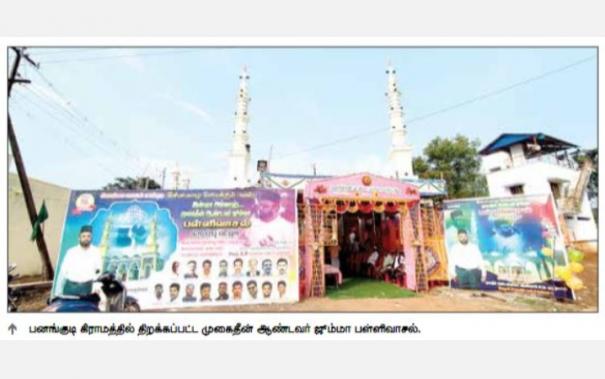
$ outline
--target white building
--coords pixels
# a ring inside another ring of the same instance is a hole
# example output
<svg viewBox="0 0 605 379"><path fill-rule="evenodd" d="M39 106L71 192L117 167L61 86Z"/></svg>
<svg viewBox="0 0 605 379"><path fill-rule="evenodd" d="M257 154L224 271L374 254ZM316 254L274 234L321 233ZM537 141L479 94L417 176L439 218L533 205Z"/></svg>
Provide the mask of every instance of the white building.
<svg viewBox="0 0 605 379"><path fill-rule="evenodd" d="M552 194L560 214L563 215L572 240L589 244L591 248L597 250L597 228L593 215L590 202L585 189L590 170L585 169L584 175L573 158L569 155L569 149L577 149L577 145L540 133L533 134L503 134L480 151L483 169L486 176L490 197L501 197L525 194L529 195L540 194ZM577 207L570 206L572 199L577 199Z"/></svg>
<svg viewBox="0 0 605 379"><path fill-rule="evenodd" d="M246 67L244 67L239 77L240 81L237 103L237 108L235 112L235 127L233 133L233 143L231 151L228 158L229 170L228 168L227 187L236 188L247 187L251 185L249 176L250 148L248 129L249 117L248 110L250 99L248 95L248 84L249 76Z"/></svg>
<svg viewBox="0 0 605 379"><path fill-rule="evenodd" d="M399 180L417 186L422 197L441 197L446 195L446 184L444 180L436 179L421 179L414 176L412 161L412 147L407 141L407 132L401 98L401 93L398 88L395 69L389 64L386 70L387 78L387 99L391 137L389 153L386 163L386 172L380 172L379 174ZM261 187L272 188L293 188L299 190L304 189L308 181L330 178L335 175L311 175L287 173L278 173L270 171L270 162L263 161L265 169L259 170L260 178L258 183Z"/></svg>
<svg viewBox="0 0 605 379"><path fill-rule="evenodd" d="M388 165L389 175L398 178L414 178L412 159L412 146L408 144L406 140L407 132L404 116L404 112L401 103L401 94L398 88L395 70L390 64L386 71L388 78L388 84L386 96L388 97L389 117L391 136L391 145L388 160Z"/></svg>

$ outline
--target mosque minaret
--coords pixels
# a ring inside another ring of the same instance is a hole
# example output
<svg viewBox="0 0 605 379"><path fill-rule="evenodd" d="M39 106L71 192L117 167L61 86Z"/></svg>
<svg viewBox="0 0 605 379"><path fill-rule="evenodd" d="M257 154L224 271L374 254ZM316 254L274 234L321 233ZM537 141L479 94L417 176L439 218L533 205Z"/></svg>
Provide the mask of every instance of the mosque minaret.
<svg viewBox="0 0 605 379"><path fill-rule="evenodd" d="M233 143L231 151L229 155L229 174L227 182L228 187L233 187L238 188L250 186L249 170L250 158L250 148L248 130L249 116L248 109L251 98L248 95L248 82L250 77L245 66L239 77L240 80L238 98L237 103L235 126L233 133Z"/></svg>
<svg viewBox="0 0 605 379"><path fill-rule="evenodd" d="M398 89L395 69L389 64L386 71L388 78L388 86L386 95L388 99L390 128L391 134L391 146L388 161L389 175L398 178L414 178L412 163L412 146L406 142L407 131L404 116L404 112L401 103L401 94Z"/></svg>

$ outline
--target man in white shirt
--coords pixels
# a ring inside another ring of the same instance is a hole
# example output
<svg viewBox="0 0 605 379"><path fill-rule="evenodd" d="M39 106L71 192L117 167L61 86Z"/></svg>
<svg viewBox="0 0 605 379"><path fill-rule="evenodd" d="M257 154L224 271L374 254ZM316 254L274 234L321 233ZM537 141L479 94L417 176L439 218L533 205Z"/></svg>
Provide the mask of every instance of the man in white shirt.
<svg viewBox="0 0 605 379"><path fill-rule="evenodd" d="M251 220L251 226L249 230L249 239L252 247L271 247L288 246L293 244L296 233L295 223L280 217L280 197L279 193L268 190L262 190L257 193L255 216Z"/></svg>
<svg viewBox="0 0 605 379"><path fill-rule="evenodd" d="M357 254L359 251L359 239L355 228L352 228L348 236L347 245L348 253L351 254Z"/></svg>
<svg viewBox="0 0 605 379"><path fill-rule="evenodd" d="M369 277L373 277L376 270L376 264L379 258L379 254L378 250L376 246L375 245L373 251L370 255L367 260L365 265L366 271L366 275Z"/></svg>
<svg viewBox="0 0 605 379"><path fill-rule="evenodd" d="M102 261L100 252L97 247L92 245L92 226L86 225L81 227L79 235L79 244L71 248L67 251L61 267L61 273L62 281L60 282L62 295L79 296L84 296L93 293L93 282L100 276L102 269Z"/></svg>
<svg viewBox="0 0 605 379"><path fill-rule="evenodd" d="M397 278L405 274L405 256L403 252L399 252L396 256L394 260L393 267L393 272L395 276Z"/></svg>
<svg viewBox="0 0 605 379"><path fill-rule="evenodd" d="M393 267L395 259L394 256L390 253L388 253L383 260L382 264L381 273L384 274L388 272L392 277L394 267Z"/></svg>
<svg viewBox="0 0 605 379"><path fill-rule="evenodd" d="M448 253L449 269L450 278L456 279L459 288L464 288L479 289L481 282L485 280L486 272L484 266L483 257L478 247L473 243L469 242L467 232L463 229L459 229L457 234L458 242L454 244Z"/></svg>

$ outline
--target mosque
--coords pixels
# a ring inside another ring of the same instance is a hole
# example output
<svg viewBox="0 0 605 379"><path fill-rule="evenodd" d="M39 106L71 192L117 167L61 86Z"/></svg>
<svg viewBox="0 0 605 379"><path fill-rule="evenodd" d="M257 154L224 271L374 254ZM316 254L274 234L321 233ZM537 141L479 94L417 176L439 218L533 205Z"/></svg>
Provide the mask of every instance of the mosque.
<svg viewBox="0 0 605 379"><path fill-rule="evenodd" d="M240 81L232 146L228 159L229 166L227 184L230 188L253 187L297 190L299 236L299 274L302 297L321 296L325 293L326 276L335 272L338 276L357 276L372 247L380 249L384 254L401 252L405 254L405 281L401 285L409 289L420 291L428 289L431 285L447 283L448 277L442 218L439 203L447 196L445 180L418 179L413 170L413 150L407 139L407 127L395 70L389 63L386 70L387 80L386 96L389 115L390 149L385 163L386 177L366 172L340 176L276 172L271 171L270 160L257 161L258 179L254 178L249 168L251 150L250 137L248 131L250 98L248 85L250 77L245 67L239 77ZM565 150L577 146L541 133L528 134L504 134L480 151L491 197L497 197L539 193L551 193L561 216L561 226L567 243L587 241L595 251L597 230L585 189L592 166L562 168L560 163L566 157ZM348 249L350 235L359 241L360 250L352 253ZM557 153L557 164L547 163L541 158ZM525 163L536 157L540 158L536 167ZM522 271L509 273L516 280L523 275Z"/></svg>
<svg viewBox="0 0 605 379"><path fill-rule="evenodd" d="M258 179L252 177L250 166L251 144L248 130L250 97L248 84L250 76L246 68L241 71L233 135L233 143L228 159L229 163L227 187L238 188L255 186L263 188L294 189L297 194L299 237L299 275L301 287L301 297L322 296L325 291L326 274L335 273L339 276L357 276L374 246L385 253L405 252L406 266L406 278L404 286L414 290L427 290L432 283L447 282L447 267L440 216L433 199L443 199L446 194L445 180L425 180L414 175L412 160L412 147L407 140L407 127L395 70L389 63L386 70L387 80L387 101L391 142L385 165L388 175L382 176L366 172L340 176L271 172L270 161L262 160L257 162ZM346 251L347 239L352 232L359 241L360 250L353 253Z"/></svg>
<svg viewBox="0 0 605 379"><path fill-rule="evenodd" d="M296 173L279 173L270 171L270 162L265 160L258 161L257 168L259 176L258 180L253 179L249 168L251 151L250 138L248 131L250 98L248 87L250 76L245 67L239 77L240 83L235 116L236 120L233 135L233 143L228 159L229 166L227 180L227 187L232 188L246 187L255 185L265 188L291 188L302 190L308 181L333 177L329 175L307 175ZM407 128L404 116L405 115L401 101L401 93L398 88L396 70L389 64L386 70L387 78L387 90L386 94L389 116L391 139L391 144L386 163L390 178L417 186L423 197L446 196L445 181L420 179L414 175L412 163L412 147L407 140Z"/></svg>

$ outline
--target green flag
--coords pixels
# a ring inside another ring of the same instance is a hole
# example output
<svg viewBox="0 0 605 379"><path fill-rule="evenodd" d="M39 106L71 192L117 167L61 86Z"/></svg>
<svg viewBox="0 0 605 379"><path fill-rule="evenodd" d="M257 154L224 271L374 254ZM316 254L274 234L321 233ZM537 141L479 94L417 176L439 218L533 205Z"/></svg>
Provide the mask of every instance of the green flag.
<svg viewBox="0 0 605 379"><path fill-rule="evenodd" d="M48 220L48 212L44 200L37 216L35 221L32 227L32 231L31 238L32 241L36 239L41 230L41 225L47 218Z"/></svg>

